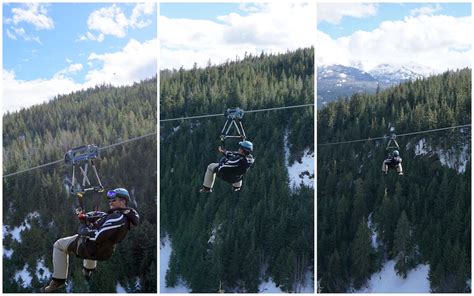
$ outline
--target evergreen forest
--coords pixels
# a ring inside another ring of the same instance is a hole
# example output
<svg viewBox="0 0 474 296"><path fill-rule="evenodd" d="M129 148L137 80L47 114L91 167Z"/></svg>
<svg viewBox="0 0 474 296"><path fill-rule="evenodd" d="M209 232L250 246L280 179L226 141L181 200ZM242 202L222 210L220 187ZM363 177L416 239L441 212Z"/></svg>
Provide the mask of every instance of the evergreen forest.
<svg viewBox="0 0 474 296"><path fill-rule="evenodd" d="M160 125L160 236L163 240L170 239L172 243L172 252L166 274L166 285L171 288L183 282L193 292L259 292L259 284L271 278L283 292L300 292L303 286L313 288L314 262L314 188L305 186L290 188L285 154L284 137L288 135L290 162L298 161L306 148L314 152L314 106L309 107L250 113L244 114L243 123L248 140L254 143L255 164L244 177L242 191L234 193L231 185L217 178L213 193L203 194L198 192L203 180L207 165L220 159L217 148L220 144L220 133L225 121L224 112L227 108L237 107L250 110L314 103L314 48L307 48L281 54L246 55L243 59L200 68L196 67L189 70L163 70L160 74L160 120L210 114L222 114L218 116L185 120L163 121ZM226 140L226 150L237 150L238 139Z"/></svg>
<svg viewBox="0 0 474 296"><path fill-rule="evenodd" d="M317 166L318 176L317 233L318 279L323 293L344 293L363 288L372 274L381 269L382 264L388 260L395 260L395 272L402 278L406 278L408 273L419 264L429 264L429 280L431 292L446 292L457 293L470 292L471 260L471 126L442 130L436 129L467 124L471 124L471 69L460 69L421 79L405 82L374 94L355 94L348 98L341 98L318 111L318 157ZM396 133L400 135L422 131L431 131L397 137L403 162L404 175L400 176L392 169L386 177L382 175L382 162L387 156L386 148L388 139L373 139L389 135L389 126L396 127ZM335 144L331 143L359 140L363 141ZM372 243L376 233L378 244Z"/></svg>
<svg viewBox="0 0 474 296"><path fill-rule="evenodd" d="M130 230L126 238L118 244L110 260L99 262L90 282L86 281L81 272L83 260L70 255L69 264L68 292L116 293L119 288L128 292L157 293L157 287L157 189L157 88L156 77L129 86L115 87L108 85L102 85L68 94L59 95L49 102L16 112L3 114L3 171L4 175L63 159L65 152L75 147L92 144L102 147L121 142L151 133L151 136L111 147L100 151L100 160L96 162L101 180L106 190L121 187L127 188L131 195L131 207L135 207L140 215L140 224ZM53 271L52 260L53 244L58 238L75 235L80 224L73 210L78 206L75 198L69 195L65 185L72 175L72 167L61 162L3 178L3 246L4 250L3 265L3 292L14 293L26 293L37 292L48 282ZM86 193L84 200L86 210L91 211L97 198L101 211L108 211L105 193L95 197ZM12 233L15 228L21 230L19 241ZM31 282L19 276L21 272L29 275Z"/></svg>

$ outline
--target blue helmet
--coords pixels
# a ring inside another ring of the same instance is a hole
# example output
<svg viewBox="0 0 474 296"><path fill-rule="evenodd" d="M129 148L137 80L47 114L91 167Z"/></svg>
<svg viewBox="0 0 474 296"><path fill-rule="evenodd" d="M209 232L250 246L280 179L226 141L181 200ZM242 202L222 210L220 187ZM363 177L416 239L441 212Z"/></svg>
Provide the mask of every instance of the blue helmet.
<svg viewBox="0 0 474 296"><path fill-rule="evenodd" d="M398 150L394 150L393 152L393 156L395 157L399 156L399 151Z"/></svg>
<svg viewBox="0 0 474 296"><path fill-rule="evenodd" d="M117 188L113 190L109 190L107 193L107 197L110 199L119 198L123 198L127 200L127 202L130 198L129 191L124 188Z"/></svg>
<svg viewBox="0 0 474 296"><path fill-rule="evenodd" d="M248 141L241 141L243 142L239 142L239 148L240 148L245 151L249 153L253 151L253 146L252 142Z"/></svg>

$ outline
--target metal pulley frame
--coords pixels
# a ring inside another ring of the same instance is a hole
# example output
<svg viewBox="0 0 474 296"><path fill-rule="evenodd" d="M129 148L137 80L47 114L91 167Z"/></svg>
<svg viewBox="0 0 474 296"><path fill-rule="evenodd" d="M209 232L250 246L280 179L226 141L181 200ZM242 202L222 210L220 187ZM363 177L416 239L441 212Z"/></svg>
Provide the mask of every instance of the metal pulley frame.
<svg viewBox="0 0 474 296"><path fill-rule="evenodd" d="M101 182L94 160L99 158L99 148L94 145L75 147L67 152L64 157L65 164L72 166L72 179L70 193L72 195L77 196L80 206L80 210L83 211L83 195L87 192L91 191L97 193L103 192L104 188ZM96 184L92 184L88 176L88 170L91 166L96 180ZM76 177L76 167L82 175L82 181L80 184ZM96 211L99 205L96 202Z"/></svg>
<svg viewBox="0 0 474 296"><path fill-rule="evenodd" d="M244 141L246 138L245 132L243 126L242 121L241 121L244 115L244 110L240 108L236 107L237 108L229 108L224 112L224 116L227 118L221 133L220 140L224 144L226 138L239 138ZM232 127L234 127L237 133L233 135L229 134Z"/></svg>
<svg viewBox="0 0 474 296"><path fill-rule="evenodd" d="M399 145L396 140L395 127L390 127L390 136L386 149L387 150L397 149L398 150L400 149Z"/></svg>

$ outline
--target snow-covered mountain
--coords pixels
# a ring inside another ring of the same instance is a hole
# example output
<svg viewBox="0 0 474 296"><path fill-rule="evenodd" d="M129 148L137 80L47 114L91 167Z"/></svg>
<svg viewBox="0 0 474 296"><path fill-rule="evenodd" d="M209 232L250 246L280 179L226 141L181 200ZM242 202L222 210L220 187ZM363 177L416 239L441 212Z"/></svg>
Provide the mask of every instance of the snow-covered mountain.
<svg viewBox="0 0 474 296"><path fill-rule="evenodd" d="M377 66L368 72L380 83L385 86L389 86L403 81L419 79L434 74L434 70L428 67L423 66L415 63L411 63L405 65L381 64Z"/></svg>
<svg viewBox="0 0 474 296"><path fill-rule="evenodd" d="M340 97L348 97L357 92L367 92L371 93L376 91L378 83L376 79L371 74L357 68L340 65L328 65L328 66L317 67L317 78L318 82L317 87L318 103L318 107L321 107L325 104Z"/></svg>
<svg viewBox="0 0 474 296"><path fill-rule="evenodd" d="M382 89L404 81L418 79L429 76L435 73L433 69L414 63L402 64L404 65L388 64L381 64L368 71L363 71L361 65L356 67L339 65L325 65L319 66L317 70L318 80L317 90L318 98L318 107L322 107L329 102L340 97L349 97L353 94L359 92L375 93L378 86Z"/></svg>

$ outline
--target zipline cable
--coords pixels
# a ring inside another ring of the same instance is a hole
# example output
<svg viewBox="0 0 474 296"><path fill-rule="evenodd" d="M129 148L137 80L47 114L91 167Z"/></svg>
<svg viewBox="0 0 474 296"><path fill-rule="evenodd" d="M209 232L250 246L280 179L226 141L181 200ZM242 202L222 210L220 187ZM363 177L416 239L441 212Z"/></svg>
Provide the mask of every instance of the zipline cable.
<svg viewBox="0 0 474 296"><path fill-rule="evenodd" d="M471 124L462 124L464 125L460 125L448 127L433 129L421 131L407 133L401 134L396 134L397 138L400 137L418 134L428 133L451 129L467 127L471 127ZM317 146L328 146L333 145L344 144L360 142L371 141L376 140L387 139L387 136L383 136L381 137L353 140L336 142L326 143L317 144Z"/></svg>
<svg viewBox="0 0 474 296"><path fill-rule="evenodd" d="M60 159L60 160L53 161L45 164L40 165L26 169L12 173L3 176L3 178L5 178L19 174L33 170L40 168L46 167L55 164L60 163L64 161L64 159ZM155 132L150 133L130 139L116 143L106 146L99 148L99 151L124 144L142 139L153 135L157 134L156 130Z"/></svg>
<svg viewBox="0 0 474 296"><path fill-rule="evenodd" d="M314 102L309 104L306 104L289 106L277 107L273 108L259 109L246 111L246 113L252 113L276 110L298 108L312 106L314 106ZM58 160L54 161L44 164L40 165L26 169L12 173L2 176L5 178L26 172L40 168L46 167L55 164L59 163L63 161L63 159ZM165 122L169 121L182 120L213 117L224 115L221 113L218 114L212 114L196 116L175 118L160 120L160 122ZM124 141L109 145L109 146L102 147L98 150L102 150L134 141L156 134L158 132L153 132L141 136Z"/></svg>
<svg viewBox="0 0 474 296"><path fill-rule="evenodd" d="M279 107L260 109L258 109L245 111L245 113L254 113L258 112L271 111L285 109L301 108L302 107L314 106L314 103L310 103L308 104L296 105ZM161 122L166 122L171 121L184 120L202 118L215 117L219 116L223 116L223 113L220 113L216 114L212 114L196 116L184 117L175 118L163 119L159 121Z"/></svg>

